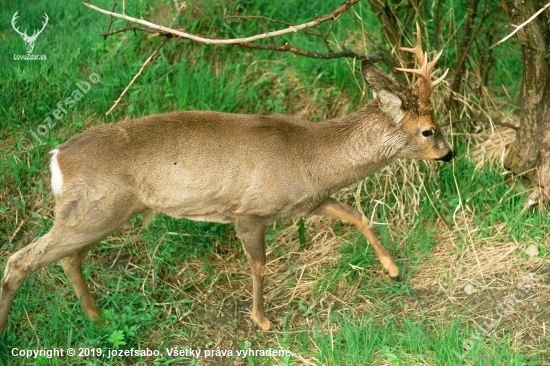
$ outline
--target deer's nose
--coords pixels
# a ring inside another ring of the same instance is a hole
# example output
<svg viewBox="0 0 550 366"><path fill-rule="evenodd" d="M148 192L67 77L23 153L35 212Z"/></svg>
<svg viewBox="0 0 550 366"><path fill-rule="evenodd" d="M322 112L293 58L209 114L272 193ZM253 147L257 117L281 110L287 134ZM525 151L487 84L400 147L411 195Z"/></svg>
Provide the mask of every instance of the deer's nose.
<svg viewBox="0 0 550 366"><path fill-rule="evenodd" d="M448 162L452 160L455 156L455 154L453 150L451 149L446 155L440 158L439 158L435 160L441 161Z"/></svg>

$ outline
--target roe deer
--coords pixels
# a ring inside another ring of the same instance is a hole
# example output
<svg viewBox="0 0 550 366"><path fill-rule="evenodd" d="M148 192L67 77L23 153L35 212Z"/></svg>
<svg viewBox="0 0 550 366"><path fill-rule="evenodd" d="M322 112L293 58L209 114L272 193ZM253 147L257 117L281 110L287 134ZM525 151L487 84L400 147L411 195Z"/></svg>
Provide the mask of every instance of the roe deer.
<svg viewBox="0 0 550 366"><path fill-rule="evenodd" d="M198 111L176 112L94 127L70 139L53 151L51 159L52 189L56 197L55 222L50 231L33 243L15 253L9 258L1 284L0 307L0 332L5 328L8 314L17 290L25 278L38 269L60 259L86 315L99 321L100 315L83 277L81 263L90 248L138 213L162 212L171 216L224 223L234 222L252 271L253 285L252 320L262 330L270 330L271 324L264 314L263 299L263 283L266 259L264 238L266 227L276 220L294 218L311 214L337 218L354 224L369 242L382 265L392 278L398 277L398 268L360 212L330 197L334 193L399 158L451 161L454 152L439 128L430 100L432 89L445 77L431 82L431 71L441 52L429 64L422 50L420 31L417 27L417 47L404 49L415 54L421 68L401 70L418 74L420 78L418 90L397 84L387 75L368 61L361 61L362 77L375 93L375 97L362 109L345 117L314 123L280 115L264 116Z"/></svg>

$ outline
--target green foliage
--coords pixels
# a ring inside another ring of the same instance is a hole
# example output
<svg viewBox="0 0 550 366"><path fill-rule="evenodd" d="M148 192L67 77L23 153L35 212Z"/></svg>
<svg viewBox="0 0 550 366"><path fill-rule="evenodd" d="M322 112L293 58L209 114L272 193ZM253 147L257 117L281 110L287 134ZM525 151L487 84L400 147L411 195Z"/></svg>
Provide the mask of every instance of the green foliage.
<svg viewBox="0 0 550 366"><path fill-rule="evenodd" d="M364 238L358 233L346 234L343 224L335 223L334 231L345 236L335 264L324 267L310 301L296 299L282 306L281 330L265 334L252 332L245 321L251 297L228 292L214 300L213 284L243 280L228 267L221 272L215 266L218 256L242 254L232 226L178 220L159 214L148 230L141 232L136 219L93 249L85 264L85 272L104 319L100 326L85 318L60 265L53 265L30 276L18 292L5 334L0 339L0 364L27 365L31 361L11 356L11 349L98 348L105 352L111 349L163 349L171 347L213 348L220 340L215 328L222 322L234 330L234 349L284 348L320 364L337 365L375 364L410 365L530 364L543 358L515 346L508 336L490 338L485 344L478 344L466 360L458 360L454 353L471 334L466 322L450 322L448 318L427 319L419 309L419 316L399 315L399 301L415 292L409 280L438 243L436 222L439 218L451 229L457 207L472 213L479 236L507 240L540 242L541 255L548 257L547 230L550 220L547 214L532 210L521 214L525 194L509 181L498 165L484 165L477 171L465 141L457 137L458 157L451 165L418 164L419 175L414 181L430 199L419 200L417 210L397 224L373 226L391 252L399 252L398 265L405 271L402 283L385 282L370 274L380 266ZM350 60L315 60L278 53L232 47L199 45L185 40L171 40L144 71L109 117L104 115L161 40L139 32L100 37L109 19L77 2L57 1L6 3L0 17L3 51L0 55L0 101L0 268L4 268L8 256L48 230L52 224L54 200L49 191L48 151L89 126L167 111L197 109L244 113L297 113L309 107L311 119L320 120L357 109L361 104L361 81ZM236 20L224 14L257 15L298 23L332 10L336 3L324 1L247 1L191 1L178 17L173 16L173 1L125 1L127 13L185 29L191 33L221 37L238 37L281 28L263 19ZM362 25L372 39L364 41L371 48L375 42L382 50L392 49L382 34L383 28L364 0L334 25L331 40L347 38L347 45L363 53ZM488 87L495 96L516 95L520 84L520 54L516 44L510 43L495 49ZM362 193L382 196L363 197L361 203L365 212L376 211L375 221L384 223L393 221L407 184L392 184L389 194L382 174L367 179ZM446 47L441 63L451 68L456 64L460 39L453 36L466 17L461 3L442 2L441 31L434 42ZM140 357L101 359L95 357L50 359L42 357L32 361L38 365L203 364L201 359L162 356L154 359ZM51 21L36 42L34 54L47 54L47 61L13 61L13 54L25 53L21 38L11 29L10 20L19 9L21 29L39 27L45 11ZM298 33L262 43L291 44L308 50L325 51L317 38ZM357 286L353 303L336 302L330 312L319 308L318 298L339 298L338 286ZM90 83L91 89L59 120L53 112L85 81ZM245 361L234 358L228 361L259 365L301 364L297 357L263 358L249 356ZM295 235L303 252L312 238L302 220ZM434 2L425 2L426 28L435 32ZM277 235L284 232L276 223L267 238L270 250L278 251ZM476 44L469 68L473 72L487 43ZM495 11L487 22L500 25L493 38L504 33L500 11ZM362 306L366 297L375 303L368 311L352 313L348 310ZM200 259L201 271L181 265L192 259ZM111 8L110 0L92 1L101 8ZM199 292L205 301L199 304L190 295ZM286 288L274 296L287 297L293 288ZM233 265L247 266L243 254ZM403 178L403 171L395 167L395 179ZM92 72L99 75L99 83L90 82ZM114 28L125 26L125 21L114 20ZM498 3L490 0L486 6L496 8ZM171 10L163 17L157 13L163 9ZM456 310L447 316L465 315ZM207 333L200 324L213 328ZM267 313L276 316L268 304ZM292 321L294 316L308 322Z"/></svg>
<svg viewBox="0 0 550 366"><path fill-rule="evenodd" d="M112 346L113 349L119 349L121 345L122 346L126 345L126 343L124 340L124 332L120 330L118 330L113 332L107 340Z"/></svg>

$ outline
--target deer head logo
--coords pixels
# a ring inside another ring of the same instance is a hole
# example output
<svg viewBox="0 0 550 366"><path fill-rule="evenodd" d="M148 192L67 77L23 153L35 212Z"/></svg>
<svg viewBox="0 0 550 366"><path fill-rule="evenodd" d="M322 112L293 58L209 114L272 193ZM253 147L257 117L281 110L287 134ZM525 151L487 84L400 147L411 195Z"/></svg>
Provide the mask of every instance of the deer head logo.
<svg viewBox="0 0 550 366"><path fill-rule="evenodd" d="M47 25L49 19L46 13L44 16L44 19L42 29L39 31L34 30L32 36L28 36L26 33L26 29L24 32L19 31L19 30L15 23L18 16L18 10L13 16L11 23L14 30L21 36L25 43L27 54L33 53L34 44L37 38Z"/></svg>

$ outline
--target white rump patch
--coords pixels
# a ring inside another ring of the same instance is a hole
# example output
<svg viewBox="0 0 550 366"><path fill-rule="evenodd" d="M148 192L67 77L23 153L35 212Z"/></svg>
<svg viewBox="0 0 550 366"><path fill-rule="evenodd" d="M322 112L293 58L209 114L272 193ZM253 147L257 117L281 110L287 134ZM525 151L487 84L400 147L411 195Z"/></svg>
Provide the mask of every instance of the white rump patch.
<svg viewBox="0 0 550 366"><path fill-rule="evenodd" d="M63 186L63 179L60 167L59 166L57 158L57 155L59 152L58 148L50 152L52 155L51 161L50 168L52 174L51 181L51 185L53 193L57 196L61 195Z"/></svg>

